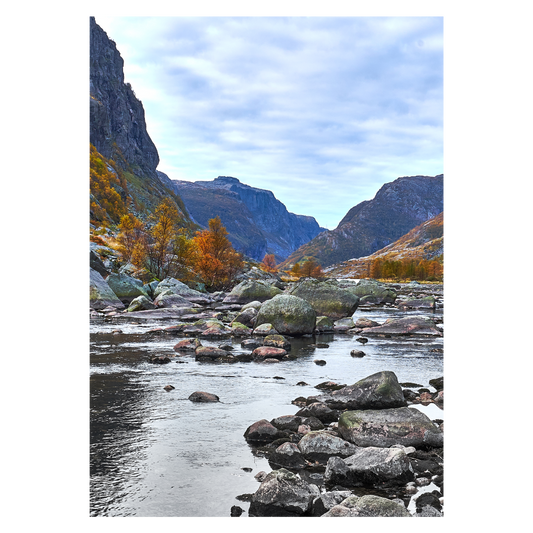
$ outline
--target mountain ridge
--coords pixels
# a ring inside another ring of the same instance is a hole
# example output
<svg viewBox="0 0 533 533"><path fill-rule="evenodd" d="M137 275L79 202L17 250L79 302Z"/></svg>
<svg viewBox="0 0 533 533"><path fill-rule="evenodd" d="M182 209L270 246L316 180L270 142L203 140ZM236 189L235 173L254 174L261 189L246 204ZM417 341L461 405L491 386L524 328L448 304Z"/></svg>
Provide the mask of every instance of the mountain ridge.
<svg viewBox="0 0 533 533"><path fill-rule="evenodd" d="M290 213L284 204L277 199L272 191L250 186L231 176L220 176L211 181L201 181L191 182L179 180L172 180L191 217L201 225L206 226L209 218L218 214L231 235L227 236L236 248L256 260L261 260L265 254L274 254L278 261L285 259L291 252L323 231L312 216Z"/></svg>
<svg viewBox="0 0 533 533"><path fill-rule="evenodd" d="M308 256L314 257L324 267L350 259L369 255L393 242L421 223L435 216L443 211L443 173L436 176L405 176L382 185L372 200L365 200L350 209L335 229L325 231L295 251L282 263L281 267L288 267Z"/></svg>

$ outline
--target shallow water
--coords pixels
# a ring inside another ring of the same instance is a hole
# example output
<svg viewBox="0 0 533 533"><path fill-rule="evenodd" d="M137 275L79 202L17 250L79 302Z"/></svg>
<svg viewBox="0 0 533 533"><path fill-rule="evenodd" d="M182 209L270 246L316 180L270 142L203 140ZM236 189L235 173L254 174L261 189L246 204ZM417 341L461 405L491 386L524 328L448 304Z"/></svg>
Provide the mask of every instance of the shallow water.
<svg viewBox="0 0 533 533"><path fill-rule="evenodd" d="M238 505L247 511L249 504L235 499L242 494L255 492L259 484L253 477L261 470L271 471L266 459L255 456L242 435L248 426L260 419L296 413L299 408L290 402L297 397L321 394L314 386L328 380L349 385L378 371L389 370L395 372L400 382L413 382L429 388L429 380L443 375L443 340L428 338L370 339L363 347L352 335L324 335L313 338L291 339L292 353L298 355L297 360L276 364L239 363L229 364L198 363L193 356L180 357L165 366L148 363L150 355L175 354L173 347L181 337L163 335L151 337L143 333L149 329L170 323L132 323L96 321L91 325L91 457L90 516L199 517L229 516L231 506ZM387 317L400 316L395 309L358 310L354 318L365 316L382 323ZM208 391L220 397L220 403L196 404L186 399L193 391ZM428 417L444 419L443 412L434 406L428 406ZM361 358L350 357L351 349L362 349L367 356ZM329 348L313 348L310 344L329 343ZM233 354L243 350L236 339ZM319 367L314 361L322 358L327 364ZM168 393L163 387L171 384L176 388ZM203 345L221 344L202 340ZM300 381L307 382L307 386L297 386ZM111 333L119 328L123 333Z"/></svg>

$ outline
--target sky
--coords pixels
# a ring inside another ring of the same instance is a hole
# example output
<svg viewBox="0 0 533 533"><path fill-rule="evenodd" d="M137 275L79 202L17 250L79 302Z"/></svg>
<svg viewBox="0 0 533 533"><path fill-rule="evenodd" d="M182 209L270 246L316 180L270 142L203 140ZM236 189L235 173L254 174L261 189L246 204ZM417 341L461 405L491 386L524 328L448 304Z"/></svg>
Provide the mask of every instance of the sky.
<svg viewBox="0 0 533 533"><path fill-rule="evenodd" d="M212 180L218 176L232 176L251 186L271 190L290 212L314 216L321 226L333 230L351 207L374 196L382 185L402 176L443 174L443 17L118 17L96 16L96 21L116 44L124 60L125 81L130 83L144 106L148 131L160 154L159 169L173 179L192 181Z"/></svg>

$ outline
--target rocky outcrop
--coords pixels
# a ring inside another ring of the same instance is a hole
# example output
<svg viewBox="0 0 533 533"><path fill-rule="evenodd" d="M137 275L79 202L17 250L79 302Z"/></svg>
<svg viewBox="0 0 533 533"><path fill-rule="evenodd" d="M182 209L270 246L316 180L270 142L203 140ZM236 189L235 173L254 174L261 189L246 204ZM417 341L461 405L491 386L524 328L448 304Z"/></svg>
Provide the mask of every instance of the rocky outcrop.
<svg viewBox="0 0 533 533"><path fill-rule="evenodd" d="M228 237L235 249L256 260L262 260L265 254L275 254L278 261L283 260L298 247L314 238L323 230L313 217L289 213L284 204L277 200L272 192L247 185L232 177L220 176L212 181L189 182L174 180L177 191L185 203L187 209L195 221L206 227L210 218L218 214L229 233Z"/></svg>
<svg viewBox="0 0 533 533"><path fill-rule="evenodd" d="M123 165L137 166L145 173L154 177L159 160L157 149L147 132L144 109L141 102L136 97L130 84L124 83L124 62L114 42L110 40L104 30L96 23L95 18L91 16L90 24L90 141L102 155Z"/></svg>
<svg viewBox="0 0 533 533"><path fill-rule="evenodd" d="M366 495L361 497L355 496L348 497L339 504L334 506L326 513L321 516L325 517L412 517L405 507L399 503L389 500L389 499L373 495Z"/></svg>

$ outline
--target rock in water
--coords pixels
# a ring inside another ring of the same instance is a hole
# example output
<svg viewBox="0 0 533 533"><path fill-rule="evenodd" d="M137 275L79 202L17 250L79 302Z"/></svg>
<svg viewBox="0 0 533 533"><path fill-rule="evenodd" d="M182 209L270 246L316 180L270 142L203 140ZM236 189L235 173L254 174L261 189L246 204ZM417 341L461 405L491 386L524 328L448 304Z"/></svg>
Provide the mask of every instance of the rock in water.
<svg viewBox="0 0 533 533"><path fill-rule="evenodd" d="M341 288L335 280L329 280L323 281L312 279L305 279L295 284L296 285L289 290L289 294L300 297L310 303L310 304L319 316L323 315L335 319L342 318L353 314L358 307L359 297L347 290Z"/></svg>
<svg viewBox="0 0 533 533"><path fill-rule="evenodd" d="M412 517L405 507L398 503L382 497L371 495L366 495L361 497L351 496L347 498L339 504L334 506L326 513L321 517L353 517Z"/></svg>
<svg viewBox="0 0 533 533"><path fill-rule="evenodd" d="M298 336L313 333L316 321L316 313L309 303L301 298L294 296L285 294L281 294L265 302L260 309L256 318L256 327L266 323L271 324L279 334L284 335Z"/></svg>
<svg viewBox="0 0 533 533"><path fill-rule="evenodd" d="M280 289L269 283L259 280L245 280L234 287L232 291L224 298L223 303L233 303L244 304L256 301L262 302L270 299L277 295L283 293Z"/></svg>
<svg viewBox="0 0 533 533"><path fill-rule="evenodd" d="M312 504L315 498L319 496L319 490L317 486L308 483L304 481L297 475L283 468L268 474L257 491L253 495L249 511L249 515L258 517L265 516L295 516L310 515L312 510Z"/></svg>
<svg viewBox="0 0 533 533"><path fill-rule="evenodd" d="M220 401L218 396L214 394L206 392L200 391L196 391L190 395L188 399L193 402L218 402Z"/></svg>
<svg viewBox="0 0 533 533"><path fill-rule="evenodd" d="M330 407L338 409L383 409L406 406L407 404L403 394L402 388L399 384L396 375L390 371L383 371L374 374L363 379L354 384L332 392L330 395L324 397L323 401Z"/></svg>
<svg viewBox="0 0 533 533"><path fill-rule="evenodd" d="M346 411L339 417L338 428L343 438L359 446L389 447L396 444L418 447L443 447L443 433L428 417L415 408L400 407L391 409Z"/></svg>

